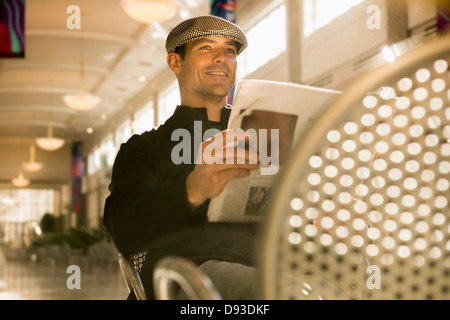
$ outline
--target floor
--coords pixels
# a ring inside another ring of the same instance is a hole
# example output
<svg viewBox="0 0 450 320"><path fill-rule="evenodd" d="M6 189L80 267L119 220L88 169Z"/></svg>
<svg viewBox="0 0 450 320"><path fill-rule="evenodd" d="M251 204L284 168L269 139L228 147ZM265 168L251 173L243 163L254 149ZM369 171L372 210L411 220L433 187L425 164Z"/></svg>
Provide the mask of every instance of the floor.
<svg viewBox="0 0 450 320"><path fill-rule="evenodd" d="M24 260L10 260L0 259L0 300L126 300L128 293L126 286L118 265L82 265L78 268L72 269L68 266L51 264L45 264Z"/></svg>

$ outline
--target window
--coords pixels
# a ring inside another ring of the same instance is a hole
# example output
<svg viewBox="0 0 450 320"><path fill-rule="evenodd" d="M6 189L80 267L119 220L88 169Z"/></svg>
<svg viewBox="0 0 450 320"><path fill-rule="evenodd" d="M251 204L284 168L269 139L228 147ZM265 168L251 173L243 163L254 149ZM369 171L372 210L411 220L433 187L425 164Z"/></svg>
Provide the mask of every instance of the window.
<svg viewBox="0 0 450 320"><path fill-rule="evenodd" d="M0 246L6 244L11 248L21 248L30 246L36 235L42 235L42 230L39 225L43 216L47 213L59 216L58 203L60 194L59 191L51 189L0 189Z"/></svg>
<svg viewBox="0 0 450 320"><path fill-rule="evenodd" d="M88 154L88 167L87 174L90 176L96 173L101 167L101 157L100 148L96 147L95 149Z"/></svg>
<svg viewBox="0 0 450 320"><path fill-rule="evenodd" d="M37 189L0 189L0 222L26 222L33 221L40 222L40 220L45 213L55 213L55 190Z"/></svg>
<svg viewBox="0 0 450 320"><path fill-rule="evenodd" d="M180 103L180 98L179 91L177 83L174 85L170 86L162 95L159 101L158 120L158 125L162 124L172 115L176 108Z"/></svg>
<svg viewBox="0 0 450 320"><path fill-rule="evenodd" d="M127 120L119 126L116 131L116 138L115 145L119 148L121 144L126 142L132 135L131 122L131 120Z"/></svg>
<svg viewBox="0 0 450 320"><path fill-rule="evenodd" d="M110 173L115 159L116 153L116 151L112 137L108 137L108 138L104 140L100 147L100 157L101 167L106 177L107 176L108 177Z"/></svg>
<svg viewBox="0 0 450 320"><path fill-rule="evenodd" d="M146 131L150 131L154 126L154 114L153 103L149 103L149 104L136 113L135 118L133 125L134 133L136 134L140 134Z"/></svg>
<svg viewBox="0 0 450 320"><path fill-rule="evenodd" d="M246 33L249 45L247 49L238 57L238 77L243 78L253 72L281 54L281 53L286 51L286 14L285 5L281 5L267 16L251 28Z"/></svg>
<svg viewBox="0 0 450 320"><path fill-rule="evenodd" d="M343 1L329 0L304 0L304 5L303 9L304 15L304 36L305 38L311 35L315 31L320 28L332 21L334 19L340 16L349 10L353 7L363 2L365 0L347 0Z"/></svg>

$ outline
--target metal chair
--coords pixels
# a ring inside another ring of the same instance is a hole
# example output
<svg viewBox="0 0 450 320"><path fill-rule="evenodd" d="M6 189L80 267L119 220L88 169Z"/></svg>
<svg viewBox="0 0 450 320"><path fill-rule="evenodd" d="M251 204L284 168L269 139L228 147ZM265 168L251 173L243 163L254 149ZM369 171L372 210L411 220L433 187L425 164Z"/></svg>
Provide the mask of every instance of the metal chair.
<svg viewBox="0 0 450 320"><path fill-rule="evenodd" d="M154 287L155 295L158 300L175 300L182 299L185 297L189 300L222 300L221 296L217 291L208 276L204 273L191 261L181 257L172 256L168 256L159 261L155 267L154 276ZM180 288L182 289L181 293L185 295L180 295Z"/></svg>
<svg viewBox="0 0 450 320"><path fill-rule="evenodd" d="M274 192L270 209L264 222L260 258L262 298L267 299L450 299L450 78L449 68L450 48L450 35L436 37L407 53L393 62L365 75L347 89L309 128L291 155Z"/></svg>
<svg viewBox="0 0 450 320"><path fill-rule="evenodd" d="M145 258L146 253L142 253L135 255L137 257L130 256L130 259L126 259L123 255L119 253L118 256L120 268L125 281L129 292L133 292L138 300L147 300L147 298L139 273L141 267L142 269L142 263ZM133 262L130 260L133 259Z"/></svg>

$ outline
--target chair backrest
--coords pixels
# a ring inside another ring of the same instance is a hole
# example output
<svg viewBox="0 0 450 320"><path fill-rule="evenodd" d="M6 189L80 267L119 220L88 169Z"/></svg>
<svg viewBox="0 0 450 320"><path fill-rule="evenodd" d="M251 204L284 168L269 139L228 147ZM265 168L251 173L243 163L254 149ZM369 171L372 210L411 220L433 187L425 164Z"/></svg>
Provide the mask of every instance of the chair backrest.
<svg viewBox="0 0 450 320"><path fill-rule="evenodd" d="M133 292L138 300L148 300L140 277L138 269L134 266L130 259L126 259L123 255L119 253L118 258L121 271L127 286L129 292Z"/></svg>
<svg viewBox="0 0 450 320"><path fill-rule="evenodd" d="M155 295L158 300L175 300L180 299L180 294L179 289L181 288L184 297L190 300L221 300L222 298L207 275L203 272L192 262L184 258L175 256L169 256L160 260L157 264L154 271L154 287Z"/></svg>
<svg viewBox="0 0 450 320"><path fill-rule="evenodd" d="M265 220L260 258L263 299L347 298L352 299L450 299L450 104L450 35L435 38L400 57L394 62L375 70L348 87L308 130L295 149L274 192L270 209Z"/></svg>

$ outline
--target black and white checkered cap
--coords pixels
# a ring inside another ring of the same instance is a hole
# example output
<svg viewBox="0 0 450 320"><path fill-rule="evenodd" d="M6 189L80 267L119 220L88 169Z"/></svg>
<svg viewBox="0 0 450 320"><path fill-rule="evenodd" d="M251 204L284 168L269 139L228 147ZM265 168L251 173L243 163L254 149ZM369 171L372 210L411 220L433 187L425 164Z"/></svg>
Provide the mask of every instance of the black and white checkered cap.
<svg viewBox="0 0 450 320"><path fill-rule="evenodd" d="M228 38L234 41L238 44L238 50L237 54L240 54L247 46L247 39L245 33L236 25L231 22L216 16L209 15L205 16L201 16L189 19L184 21L175 27L169 34L166 41L166 47L167 53L174 52L179 47L189 42L208 37L221 37Z"/></svg>

